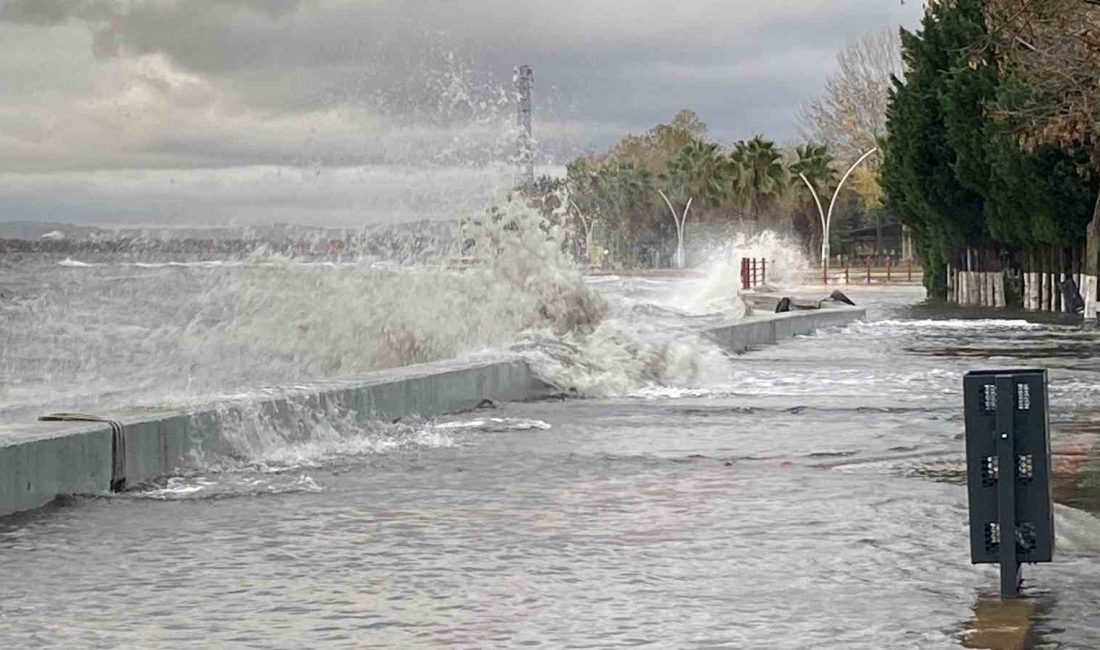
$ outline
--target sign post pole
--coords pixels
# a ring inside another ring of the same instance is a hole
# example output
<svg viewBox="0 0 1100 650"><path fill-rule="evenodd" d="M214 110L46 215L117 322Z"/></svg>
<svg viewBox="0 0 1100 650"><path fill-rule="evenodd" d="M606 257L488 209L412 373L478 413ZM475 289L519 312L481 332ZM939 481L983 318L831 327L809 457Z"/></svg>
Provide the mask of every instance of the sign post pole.
<svg viewBox="0 0 1100 650"><path fill-rule="evenodd" d="M1006 596L1014 596L1019 594L1019 565L1016 546L1016 505L1015 474L1016 456L1014 446L1015 433L1013 419L1013 384L1011 375L997 375L995 384L997 397L995 430L998 465L1000 469L997 485L997 510L999 530L999 550L998 557L1000 572L1001 595Z"/></svg>

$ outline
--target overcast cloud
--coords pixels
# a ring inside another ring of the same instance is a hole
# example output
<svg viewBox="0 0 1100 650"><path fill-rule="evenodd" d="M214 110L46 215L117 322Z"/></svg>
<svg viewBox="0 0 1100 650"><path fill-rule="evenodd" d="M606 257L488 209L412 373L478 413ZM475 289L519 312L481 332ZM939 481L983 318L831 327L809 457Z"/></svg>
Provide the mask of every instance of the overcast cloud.
<svg viewBox="0 0 1100 650"><path fill-rule="evenodd" d="M684 108L696 110L717 138L727 142L761 132L781 142L794 139L796 106L818 92L839 48L866 33L918 22L921 2L892 0L558 0L554 2L511 0L0 0L0 220L35 219L98 223L249 223L271 220L350 226L390 219L456 216L455 211L476 209L501 183L512 141L511 71L525 62L536 70L535 127L543 164L556 165L579 152L605 147L624 132L644 130Z"/></svg>

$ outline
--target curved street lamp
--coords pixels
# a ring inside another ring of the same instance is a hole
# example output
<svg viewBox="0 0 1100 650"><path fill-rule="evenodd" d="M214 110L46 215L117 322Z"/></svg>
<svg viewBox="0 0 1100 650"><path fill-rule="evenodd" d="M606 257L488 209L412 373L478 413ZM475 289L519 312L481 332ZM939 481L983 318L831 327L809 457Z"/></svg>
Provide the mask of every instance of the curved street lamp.
<svg viewBox="0 0 1100 650"><path fill-rule="evenodd" d="M599 219L587 219L576 205L571 199L567 199L568 205L573 208L573 212L582 226L584 231L585 251L585 260L586 264L591 264L591 258L592 232Z"/></svg>
<svg viewBox="0 0 1100 650"><path fill-rule="evenodd" d="M812 185L802 172L798 174L810 191L818 209L823 233L821 255L823 273L827 273L830 248L829 242L831 219L835 205L841 189L850 175L864 160L877 151L879 147L874 147L862 155L848 168L835 189L831 199L827 213L822 209L822 204L816 191Z"/></svg>
<svg viewBox="0 0 1100 650"><path fill-rule="evenodd" d="M689 198L683 212L679 217L670 200L663 190L658 189L658 192L666 204L670 212L676 226L677 238L677 247L676 254L677 268L683 269L685 262L684 247L685 224L693 201L693 197Z"/></svg>

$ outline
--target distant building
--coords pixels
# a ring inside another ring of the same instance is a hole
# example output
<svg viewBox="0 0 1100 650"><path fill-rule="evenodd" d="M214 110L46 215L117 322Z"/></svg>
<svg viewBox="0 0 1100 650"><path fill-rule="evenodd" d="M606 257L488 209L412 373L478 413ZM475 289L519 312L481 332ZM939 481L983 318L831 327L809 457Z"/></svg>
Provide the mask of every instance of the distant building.
<svg viewBox="0 0 1100 650"><path fill-rule="evenodd" d="M844 255L851 259L891 257L895 262L905 262L914 258L914 252L909 228L899 223L895 222L875 226L853 229L839 234L835 239L834 254Z"/></svg>

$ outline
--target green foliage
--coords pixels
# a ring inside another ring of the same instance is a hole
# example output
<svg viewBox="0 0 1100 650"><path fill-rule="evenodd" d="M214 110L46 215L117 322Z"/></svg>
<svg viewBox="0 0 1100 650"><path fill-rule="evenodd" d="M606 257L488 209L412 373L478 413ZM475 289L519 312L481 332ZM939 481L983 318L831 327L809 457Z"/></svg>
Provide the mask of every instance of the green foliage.
<svg viewBox="0 0 1100 650"><path fill-rule="evenodd" d="M754 220L759 220L761 212L773 205L787 191L789 175L782 161L782 155L773 142L765 139L759 134L747 141L737 142L730 156L733 194L741 199L743 203L749 207Z"/></svg>
<svg viewBox="0 0 1100 650"><path fill-rule="evenodd" d="M1090 162L1087 153L1081 150L1067 152L1052 145L1043 145L1028 153L1023 152L1015 138L997 128L991 130L989 149L991 198L986 205L986 217L991 235L999 241L1016 246L1079 244L1084 241L1086 228L1093 214L1093 205L1098 189L1095 181L1082 176L1081 170Z"/></svg>
<svg viewBox="0 0 1100 650"><path fill-rule="evenodd" d="M938 2L926 15L920 33L902 32L903 59L907 69L905 82L896 81L887 110L888 145L884 153L882 180L887 206L913 230L919 252L926 263L953 257L959 247L982 240L982 197L961 183L955 173L957 154L949 139L943 98L947 93L951 71L959 67L961 55L971 43L948 40L954 30L942 29L944 16L956 10ZM954 123L960 123L959 107L954 107Z"/></svg>
<svg viewBox="0 0 1100 650"><path fill-rule="evenodd" d="M825 145L818 145L811 142L795 149L798 159L790 167L790 173L792 177L803 176L815 190L822 201L828 201L828 197L832 192L838 180L838 175L833 166L834 160ZM808 195L807 199L809 207L816 209L812 197Z"/></svg>
<svg viewBox="0 0 1100 650"><path fill-rule="evenodd" d="M995 118L999 102L1010 102L1027 92L1017 81L1001 76L991 54L983 47L987 40L981 0L931 3L918 33L902 32L903 59L907 68L905 82L896 80L887 111L887 132L881 178L887 206L912 228L930 290L943 292L942 266L947 262L957 263L963 246L991 250L1040 244L1071 244L1084 240L1084 226L1091 216L1096 187L1077 172L1088 158L1050 146L1024 153L1015 138Z"/></svg>
<svg viewBox="0 0 1100 650"><path fill-rule="evenodd" d="M689 231L701 223L719 227L746 219L775 219L764 226L800 229L791 216L805 220L809 197L795 176L802 171L819 192L829 197L838 180L832 153L822 144L806 144L788 153L760 134L726 149L706 138L706 126L690 111L680 111L669 124L661 124L640 135L627 135L603 154L580 157L568 164L565 182L569 213L586 224L596 223L597 241L616 250L615 259L627 263L651 258L646 253L660 248L669 260L675 244L675 227L660 193L667 195L678 217L690 201ZM793 183L798 183L797 192L792 192Z"/></svg>
<svg viewBox="0 0 1100 650"><path fill-rule="evenodd" d="M728 162L715 143L708 143L701 140L692 140L677 152L675 158L668 162L667 170L662 179L670 197L682 203L693 197L696 207L719 207L728 196L727 178L729 171Z"/></svg>
<svg viewBox="0 0 1100 650"><path fill-rule="evenodd" d="M602 158L620 164L630 164L646 170L654 175L664 174L667 170L668 163L685 147L697 140L705 140L708 128L693 111L681 109L668 124L660 124L640 136L631 134L624 137Z"/></svg>

